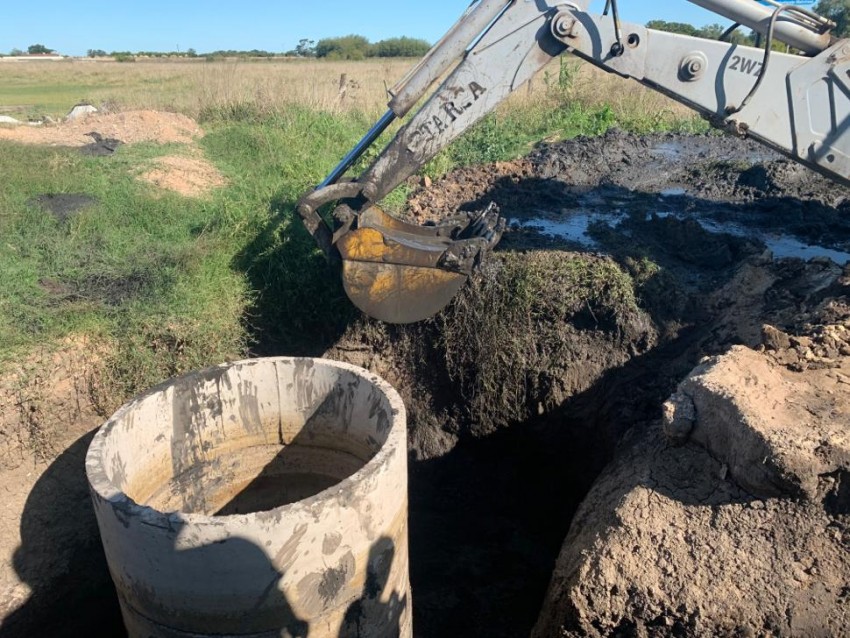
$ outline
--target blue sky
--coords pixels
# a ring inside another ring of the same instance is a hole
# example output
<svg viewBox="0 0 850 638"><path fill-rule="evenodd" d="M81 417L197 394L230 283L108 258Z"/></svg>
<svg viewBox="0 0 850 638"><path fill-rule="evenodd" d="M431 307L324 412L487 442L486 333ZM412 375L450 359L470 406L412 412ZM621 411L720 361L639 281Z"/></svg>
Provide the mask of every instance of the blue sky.
<svg viewBox="0 0 850 638"><path fill-rule="evenodd" d="M88 49L165 51L194 49L199 53L222 49L259 49L278 52L292 49L301 38L319 39L325 37L358 33L374 41L389 37L404 35L435 41L445 32L469 4L469 0L431 0L427 2L401 2L390 0L298 0L222 2L191 0L104 1L40 0L34 6L24 2L5 2L0 19L0 52L7 53L13 48L24 49L38 42L67 55L84 55ZM714 22L729 23L685 0L619 0L622 20L644 23L652 19L687 22L700 26ZM598 0L591 5L591 10L600 11L604 2Z"/></svg>

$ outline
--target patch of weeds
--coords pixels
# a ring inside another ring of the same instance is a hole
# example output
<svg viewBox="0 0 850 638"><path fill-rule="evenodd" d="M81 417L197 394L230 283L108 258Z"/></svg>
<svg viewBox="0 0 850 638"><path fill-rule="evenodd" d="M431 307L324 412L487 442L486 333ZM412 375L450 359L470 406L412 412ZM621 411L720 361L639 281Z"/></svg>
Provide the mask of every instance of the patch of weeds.
<svg viewBox="0 0 850 638"><path fill-rule="evenodd" d="M583 330L606 335L611 341L630 340L647 331L647 319L638 306L634 279L611 259L576 253L536 251L531 253L500 253L489 260L468 286L445 311L436 317L449 374L462 390L468 404L469 416L474 422L503 424L528 418L529 397L549 395L542 386L551 384L558 374L563 361L577 359L573 352L582 347L578 335Z"/></svg>
<svg viewBox="0 0 850 638"><path fill-rule="evenodd" d="M274 105L261 103L255 100L238 99L230 101L204 105L197 116L200 123L211 123L227 121L234 122L259 123L278 113L278 109Z"/></svg>
<svg viewBox="0 0 850 638"><path fill-rule="evenodd" d="M342 333L356 312L345 296L338 270L325 259L298 220L272 220L259 235L243 249L234 262L239 269L244 270L257 293L246 317L247 325L255 340L255 351L260 354L321 355ZM283 207L282 217L291 217L292 204Z"/></svg>
<svg viewBox="0 0 850 638"><path fill-rule="evenodd" d="M295 202L306 190L320 181L362 135L364 124L353 117L336 117L299 108L258 125L230 123L209 133L203 142L221 161L223 173L234 176L227 203L211 221L215 228L221 228L242 244L231 263L236 270L245 274L255 295L246 315L246 322L255 343L255 351L264 354L320 354L344 329L354 311L343 292L338 271L328 263L304 228L295 210Z"/></svg>
<svg viewBox="0 0 850 638"><path fill-rule="evenodd" d="M163 193L155 196L135 180L132 169L141 158L173 152L173 148L150 145L123 147L112 158L83 158L73 152L5 145L0 157L0 169L7 179L0 194L0 228L4 237L0 253L0 345L0 363L12 361L31 346L61 339L70 334L92 335L101 340L121 344L119 357L111 363L110 382L116 403L177 371L244 355L246 339L241 321L249 295L244 277L231 269L230 262L240 243L225 229L198 234L195 229L208 227L210 220L234 204L222 198L201 202ZM45 191L62 196L81 192L94 199L90 205L60 222L55 215L28 202ZM239 214L254 213L255 207L246 203Z"/></svg>

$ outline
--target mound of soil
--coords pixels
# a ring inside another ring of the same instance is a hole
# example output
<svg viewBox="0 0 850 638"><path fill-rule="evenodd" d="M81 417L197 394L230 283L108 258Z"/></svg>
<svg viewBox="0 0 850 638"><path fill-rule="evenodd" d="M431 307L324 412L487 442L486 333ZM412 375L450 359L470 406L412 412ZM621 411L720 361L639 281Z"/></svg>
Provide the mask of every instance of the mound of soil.
<svg viewBox="0 0 850 638"><path fill-rule="evenodd" d="M10 128L0 128L0 140L7 140L25 144L70 147L85 147L92 144L91 132L96 132L100 138L106 138L128 144L144 142L192 144L195 139L203 136L203 130L190 118L180 114L146 110L137 110L111 114L94 114L56 125L30 126Z"/></svg>
<svg viewBox="0 0 850 638"><path fill-rule="evenodd" d="M179 156L168 156L156 159L154 167L144 172L139 179L188 197L203 197L216 188L225 185L226 181L219 171L209 162L202 158L194 158Z"/></svg>
<svg viewBox="0 0 850 638"><path fill-rule="evenodd" d="M59 347L33 353L0 378L0 484L4 496L0 501L0 633L4 636L75 636L73 614L67 612L81 604L90 614L87 622L76 626L80 635L103 635L91 630L96 598L112 595L87 489L84 470L84 457L90 431L104 420L93 402L102 356L99 347L85 338L69 339Z"/></svg>
<svg viewBox="0 0 850 638"><path fill-rule="evenodd" d="M562 550L534 636L637 636L846 635L850 626L848 576L850 572L850 403L842 386L850 367L850 357L835 362L837 369L792 373L750 349L738 345L726 354L703 363L683 382L669 403L663 427L679 441L684 434L687 442L683 448L670 447L657 427L638 433L612 465L604 471L576 515Z"/></svg>
<svg viewBox="0 0 850 638"><path fill-rule="evenodd" d="M53 125L0 128L0 140L6 140L27 144L79 148L84 154L96 156L110 156L120 145L144 142L153 142L161 144L175 143L189 145L194 148L195 141L205 134L194 120L182 114L144 110L109 114L91 114ZM156 159L152 167L144 171L138 178L159 187L189 197L203 197L215 188L225 185L226 181L219 171L208 161L200 156L190 157L175 155ZM55 209L61 202L40 202Z"/></svg>

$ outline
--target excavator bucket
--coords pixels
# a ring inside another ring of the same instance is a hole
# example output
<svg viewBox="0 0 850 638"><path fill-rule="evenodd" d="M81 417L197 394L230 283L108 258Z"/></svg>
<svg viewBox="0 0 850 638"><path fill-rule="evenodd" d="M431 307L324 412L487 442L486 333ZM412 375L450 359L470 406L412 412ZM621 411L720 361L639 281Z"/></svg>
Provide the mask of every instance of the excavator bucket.
<svg viewBox="0 0 850 638"><path fill-rule="evenodd" d="M430 317L445 307L463 285L484 253L497 243L505 226L494 206L482 212L453 219L453 223L436 226L420 226L404 222L388 215L374 206L356 216L353 226L338 233L334 243L342 259L342 271L344 288L351 301L368 316L390 323L410 323Z"/></svg>

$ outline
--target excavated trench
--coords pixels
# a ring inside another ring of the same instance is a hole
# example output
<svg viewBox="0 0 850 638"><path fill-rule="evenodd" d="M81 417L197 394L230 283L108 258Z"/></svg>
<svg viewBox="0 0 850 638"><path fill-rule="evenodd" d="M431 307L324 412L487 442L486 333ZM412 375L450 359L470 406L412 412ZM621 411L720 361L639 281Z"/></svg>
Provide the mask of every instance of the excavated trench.
<svg viewBox="0 0 850 638"><path fill-rule="evenodd" d="M463 636L528 636L538 618L557 557L577 507L616 452L626 431L644 431L659 419L663 402L703 356L723 352L732 344L761 345L764 323L800 333L827 302L846 310L843 270L850 258L850 192L752 143L721 136L637 136L613 131L605 136L542 145L521 161L458 170L413 194L406 215L423 223L459 209L474 210L495 200L511 224L499 247L453 304L431 321L399 327L358 319L325 355L376 371L401 392L409 413L410 485L410 563L415 635L424 637ZM116 614L106 625L87 635L121 635ZM95 602L108 612L111 599L98 598ZM53 635L69 635L56 624ZM63 627L81 628L68 620Z"/></svg>
<svg viewBox="0 0 850 638"><path fill-rule="evenodd" d="M603 137L543 145L522 161L459 170L413 195L407 214L418 221L434 220L457 208L474 210L494 200L512 223L497 252L455 302L432 322L399 328L364 321L354 325L329 354L383 373L401 391L411 414L410 543L415 632L420 636L474 635L515 637L528 635L537 620L556 559L577 507L614 455L625 431L645 431L660 418L662 403L703 356L725 352L733 344L761 345L764 323L801 334L824 306L845 308L846 285L838 283L850 256L850 225L848 191L752 143L721 136L636 136L614 131Z"/></svg>

